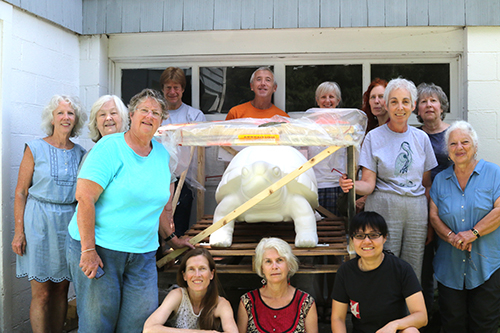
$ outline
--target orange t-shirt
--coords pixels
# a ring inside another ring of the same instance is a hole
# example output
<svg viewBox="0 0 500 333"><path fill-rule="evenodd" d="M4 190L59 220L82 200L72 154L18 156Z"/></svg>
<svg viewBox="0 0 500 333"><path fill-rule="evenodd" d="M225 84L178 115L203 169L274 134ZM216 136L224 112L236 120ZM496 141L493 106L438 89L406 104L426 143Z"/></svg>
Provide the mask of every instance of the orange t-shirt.
<svg viewBox="0 0 500 333"><path fill-rule="evenodd" d="M235 119L242 118L270 118L275 115L281 115L279 116L289 117L289 115L274 105L267 109L259 109L254 107L251 102L247 102L236 106L230 109L225 120Z"/></svg>

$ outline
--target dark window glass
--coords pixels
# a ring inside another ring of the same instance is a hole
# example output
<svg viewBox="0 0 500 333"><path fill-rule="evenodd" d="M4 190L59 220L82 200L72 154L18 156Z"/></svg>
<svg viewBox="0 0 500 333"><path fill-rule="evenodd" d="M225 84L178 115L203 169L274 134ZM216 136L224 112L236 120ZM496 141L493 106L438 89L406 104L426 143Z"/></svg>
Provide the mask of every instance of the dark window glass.
<svg viewBox="0 0 500 333"><path fill-rule="evenodd" d="M449 99L450 97L450 66L447 62L446 64L371 64L371 79L380 78L388 81L391 79L401 76L414 82L417 87L421 82L429 83L433 83L441 87Z"/></svg>
<svg viewBox="0 0 500 333"><path fill-rule="evenodd" d="M200 67L200 104L201 110L205 113L228 113L231 108L237 105L253 100L254 94L250 88L250 78L253 72L258 68L263 66L252 66L248 67L242 66L237 67Z"/></svg>
<svg viewBox="0 0 500 333"><path fill-rule="evenodd" d="M326 81L333 81L340 85L342 101L338 107L347 108L361 108L362 93L362 65L308 65L306 66L286 66L286 111L304 111L312 107L317 106L315 99L315 93L319 84Z"/></svg>
<svg viewBox="0 0 500 333"><path fill-rule="evenodd" d="M122 80L121 87L122 99L126 105L128 104L131 98L136 94L146 88L161 90L160 85L160 77L164 70L148 69L122 69ZM186 87L182 97L183 102L191 106L191 69L184 69L186 77Z"/></svg>

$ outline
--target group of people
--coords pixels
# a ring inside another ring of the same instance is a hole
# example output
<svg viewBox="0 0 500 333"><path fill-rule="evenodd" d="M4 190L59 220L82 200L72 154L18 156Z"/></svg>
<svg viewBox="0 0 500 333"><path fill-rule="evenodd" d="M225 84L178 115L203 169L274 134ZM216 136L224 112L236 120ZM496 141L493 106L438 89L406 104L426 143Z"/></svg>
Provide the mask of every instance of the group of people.
<svg viewBox="0 0 500 333"><path fill-rule="evenodd" d="M17 256L17 277L29 276L32 293L30 316L33 332L61 332L66 314L69 280L75 284L80 332L169 332L166 322L174 328L252 332L273 331L318 332L316 303L310 295L291 286L288 279L298 270L298 262L287 243L277 238L263 239L256 248L255 270L263 279L263 286L242 296L235 323L230 303L219 295L214 261L205 249L193 249L184 256L176 279L181 288L171 291L159 308L155 258L159 236L173 248L193 247L185 238L176 237L187 229L189 217L176 216L190 210L191 192L180 196L188 205L173 217L171 200L176 178L167 166L171 154L152 137L161 124L205 121L204 113L181 102L186 80L182 69L170 67L161 76L161 93L146 88L132 98L127 108L117 96L104 95L92 105L89 124L90 136L96 144L89 152L69 139L79 134L87 118L76 97L54 95L42 114L42 126L48 137L27 142L20 167L14 207L15 231L12 247ZM423 83L417 87L410 81L398 77L388 82L379 78L372 82L363 96L362 109L368 117L367 134L360 150L360 179L348 179L344 173L345 153L342 149L315 167L321 205L338 215L337 199L341 193L353 189L360 195L359 208L365 210L352 220L348 232L358 258L342 264L333 286L331 323L333 332L346 332L345 315L351 310L355 332L414 332L427 323L427 312L433 300L433 275L438 282L439 302L443 332L495 332L500 318L499 249L496 240L500 218L500 167L477 158L478 136L469 123L460 121L450 125L443 121L449 106L448 99L439 86ZM226 118L289 116L271 103L277 87L272 70L262 66L251 75L250 86L255 95L254 100L232 108ZM334 82L323 82L317 89L315 98L319 108L334 109L341 103L340 87ZM419 128L409 126L408 120L413 111L423 125Z"/></svg>
<svg viewBox="0 0 500 333"><path fill-rule="evenodd" d="M372 115L376 115L372 105L383 95L381 102L388 115L387 121L377 115L362 144L359 163L362 174L359 180L348 179L344 174L339 181L344 193L354 188L357 194L366 196L365 213L375 212L387 222L387 230L373 222L354 231L355 223L351 222L350 236L358 255L357 261L350 261L340 268L334 286L332 310L332 331L343 332L342 320L349 304L353 319L354 328L358 327L360 332L374 331L366 328L374 314L373 307L377 307L377 317L389 311L384 307L384 300L390 299L391 293L397 290L395 281L386 286L389 277L381 273L388 258L401 257L399 265L409 262L412 270L393 267L391 279L403 272L411 271L424 288L424 295L420 291L420 285L414 283L413 277L401 276L397 282L407 288L397 294L403 295L410 314L402 319L390 321L382 328L379 324L371 327L379 332L414 331L427 323L422 314L433 304L433 272L438 284L439 304L442 332L496 332L500 321L499 252L498 238L500 191L499 166L477 158L478 136L470 124L464 121L458 121L450 125L443 122L449 103L442 89L436 85L423 83L417 87L410 81L400 78L388 82L374 81L364 99L369 101ZM423 125L418 129L407 124L412 111ZM368 284L372 290L361 289ZM432 241L437 234L437 242Z"/></svg>
<svg viewBox="0 0 500 333"><path fill-rule="evenodd" d="M214 261L207 249L197 248L188 252L183 258L177 274L177 282L180 288L172 290L165 298L161 305L148 319L144 325L144 333L176 332L180 329L189 329L193 332L230 332L234 333L251 332L318 332L318 324L315 301L309 294L290 285L290 277L296 273L299 267L299 263L288 243L278 238L262 238L255 250L254 270L262 279L262 287L249 292L241 296L237 314L237 325L234 318L232 308L229 302L219 295L216 269Z"/></svg>

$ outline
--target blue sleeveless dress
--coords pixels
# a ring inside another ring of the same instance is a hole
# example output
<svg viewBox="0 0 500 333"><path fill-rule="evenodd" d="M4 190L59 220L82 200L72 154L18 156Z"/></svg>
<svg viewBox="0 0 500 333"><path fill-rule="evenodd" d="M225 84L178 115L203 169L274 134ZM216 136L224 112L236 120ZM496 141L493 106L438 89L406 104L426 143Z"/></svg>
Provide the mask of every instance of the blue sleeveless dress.
<svg viewBox="0 0 500 333"><path fill-rule="evenodd" d="M65 258L65 243L68 225L74 213L76 204L75 195L78 166L86 150L76 143L71 150L56 148L41 138L27 143L33 155L35 166L24 213L24 229L26 237L26 253L22 256L16 255L17 266L16 272L18 277L28 276L28 279L43 282L50 280L57 283L66 280L70 280Z"/></svg>

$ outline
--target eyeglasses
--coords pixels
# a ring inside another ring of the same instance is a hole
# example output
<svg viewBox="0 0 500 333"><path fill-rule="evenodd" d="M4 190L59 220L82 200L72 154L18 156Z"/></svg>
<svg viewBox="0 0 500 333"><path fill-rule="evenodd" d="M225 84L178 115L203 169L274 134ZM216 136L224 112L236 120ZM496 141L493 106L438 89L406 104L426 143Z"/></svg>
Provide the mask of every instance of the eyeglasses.
<svg viewBox="0 0 500 333"><path fill-rule="evenodd" d="M353 235L353 238L359 240L364 240L367 236L370 240L374 240L380 238L382 235L382 233L373 233L365 234L359 233Z"/></svg>
<svg viewBox="0 0 500 333"><path fill-rule="evenodd" d="M156 110L140 109L141 110L137 110L143 115L146 116L150 113L151 113L153 118L157 119L161 118L162 115L161 112Z"/></svg>

